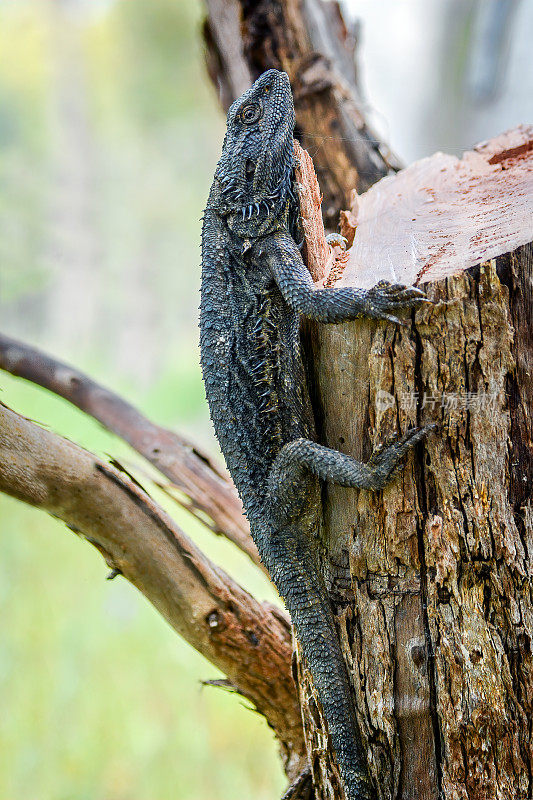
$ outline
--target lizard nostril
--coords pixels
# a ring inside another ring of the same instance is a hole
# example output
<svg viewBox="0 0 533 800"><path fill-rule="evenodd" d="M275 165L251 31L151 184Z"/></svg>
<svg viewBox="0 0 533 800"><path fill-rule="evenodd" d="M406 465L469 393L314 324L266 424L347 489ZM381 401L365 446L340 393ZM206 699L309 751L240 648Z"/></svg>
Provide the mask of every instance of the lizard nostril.
<svg viewBox="0 0 533 800"><path fill-rule="evenodd" d="M245 166L245 175L247 182L253 179L255 172L256 164L252 159L247 159Z"/></svg>

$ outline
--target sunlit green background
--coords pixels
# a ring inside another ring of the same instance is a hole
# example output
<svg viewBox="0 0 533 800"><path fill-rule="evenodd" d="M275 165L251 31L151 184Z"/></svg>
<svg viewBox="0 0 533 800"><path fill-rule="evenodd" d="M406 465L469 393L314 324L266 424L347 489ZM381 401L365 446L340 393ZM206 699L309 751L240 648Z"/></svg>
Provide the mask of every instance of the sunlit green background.
<svg viewBox="0 0 533 800"><path fill-rule="evenodd" d="M200 31L202 6L195 0L0 0L0 330L39 346L75 364L131 400L153 419L184 432L215 452L198 369L196 318L198 302L200 217L223 136L224 122L203 69ZM215 669L181 641L141 596L123 580L105 581L108 570L98 554L55 520L0 495L0 799L5 800L215 800L278 797L284 784L273 738L265 723L236 697L201 685L200 679L219 677ZM142 461L124 445L63 401L0 372L0 400L101 455L112 454L132 465ZM208 533L167 501L167 508L211 556L260 597L273 597L269 584L233 547Z"/></svg>

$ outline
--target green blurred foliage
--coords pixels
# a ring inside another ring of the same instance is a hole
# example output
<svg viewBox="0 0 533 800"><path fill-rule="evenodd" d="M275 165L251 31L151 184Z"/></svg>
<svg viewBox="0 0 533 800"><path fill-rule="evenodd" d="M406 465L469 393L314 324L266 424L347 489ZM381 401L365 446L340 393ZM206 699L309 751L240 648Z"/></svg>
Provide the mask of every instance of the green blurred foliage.
<svg viewBox="0 0 533 800"><path fill-rule="evenodd" d="M69 361L128 398L156 421L179 429L214 449L198 366L196 320L198 302L200 217L223 135L223 120L203 71L200 39L201 5L195 0L0 0L0 313L2 331L34 343ZM269 798L279 796L284 783L271 731L238 697L199 684L202 678L218 678L217 671L176 636L146 601L121 578L106 583L107 568L99 555L56 520L0 496L0 607L2 631L0 654L0 797L6 800L137 800L227 800L238 797ZM207 553L259 597L275 598L270 584L233 546L204 529L151 484L136 454L89 418L43 390L0 373L0 400L98 454L121 459Z"/></svg>
<svg viewBox="0 0 533 800"><path fill-rule="evenodd" d="M9 142L0 155L0 313L5 328L27 340L44 343L65 359L98 361L101 376L133 376L136 383L152 384L175 356L176 342L194 358L198 299L200 218L222 140L223 120L201 64L200 4L191 0L121 0L105 4L90 0L4 0L0 5L0 139Z"/></svg>
<svg viewBox="0 0 533 800"><path fill-rule="evenodd" d="M0 111L0 299L8 299L17 291L23 291L44 280L43 270L37 266L43 235L42 176L45 165L45 101L47 76L45 63L42 18L39 8L31 9L23 2L18 9L7 3L7 8L0 8Z"/></svg>
<svg viewBox="0 0 533 800"><path fill-rule="evenodd" d="M208 687L202 689L199 679L218 677L216 671L177 637L145 600L120 578L105 582L107 569L98 554L56 522L6 499L1 499L2 555L0 566L0 606L2 614L2 645L0 649L0 796L6 800L41 799L116 800L150 797L159 800L252 797L260 799L279 796L282 782L270 731L236 697Z"/></svg>

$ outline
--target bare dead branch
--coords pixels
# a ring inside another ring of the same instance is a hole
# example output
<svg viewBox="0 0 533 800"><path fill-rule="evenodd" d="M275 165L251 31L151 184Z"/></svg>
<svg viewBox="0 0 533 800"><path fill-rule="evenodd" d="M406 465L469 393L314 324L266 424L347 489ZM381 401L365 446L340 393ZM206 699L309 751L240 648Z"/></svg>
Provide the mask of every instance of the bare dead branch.
<svg viewBox="0 0 533 800"><path fill-rule="evenodd" d="M311 800L314 796L312 778L310 767L306 766L302 772L298 776L287 788L281 800Z"/></svg>
<svg viewBox="0 0 533 800"><path fill-rule="evenodd" d="M225 536L249 556L253 562L262 567L256 547L250 536L248 523L243 515L240 500L229 476L193 443L177 433L154 424L121 397L95 382L77 369L25 344L0 334L0 368L43 387L62 397L103 424L108 429L123 439L151 463L192 501L184 507L203 521L200 510L212 520L214 532Z"/></svg>
<svg viewBox="0 0 533 800"><path fill-rule="evenodd" d="M298 701L291 674L292 653L290 623L285 612L260 603L206 557L188 538L168 515L137 485L114 467L101 461L89 452L24 418L0 404L0 490L63 520L67 526L98 549L112 570L117 570L142 592L181 636L227 676L229 682L265 716L280 741L283 759L289 776L294 778L301 766L305 751Z"/></svg>

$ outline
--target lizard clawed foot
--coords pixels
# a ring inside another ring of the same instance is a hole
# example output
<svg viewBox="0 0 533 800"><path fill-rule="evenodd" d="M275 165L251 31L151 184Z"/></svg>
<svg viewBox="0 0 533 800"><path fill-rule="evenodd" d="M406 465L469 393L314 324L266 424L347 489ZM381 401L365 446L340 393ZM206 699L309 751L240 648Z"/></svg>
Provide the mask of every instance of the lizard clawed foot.
<svg viewBox="0 0 533 800"><path fill-rule="evenodd" d="M437 428L437 424L430 424L423 427L410 429L403 436L398 438L387 446L379 446L375 451L366 465L370 472L371 488L376 489L381 489L402 469L401 461L408 451L426 438L428 434Z"/></svg>
<svg viewBox="0 0 533 800"><path fill-rule="evenodd" d="M417 308L423 305L432 303L422 290L416 287L408 287L402 284L392 284L386 281L381 281L367 291L367 303L365 309L365 315L372 318L390 321L398 325L404 324L395 314L400 311L411 308Z"/></svg>
<svg viewBox="0 0 533 800"><path fill-rule="evenodd" d="M331 233L325 236L326 241L330 247L340 247L345 251L348 241L345 237L338 233Z"/></svg>

